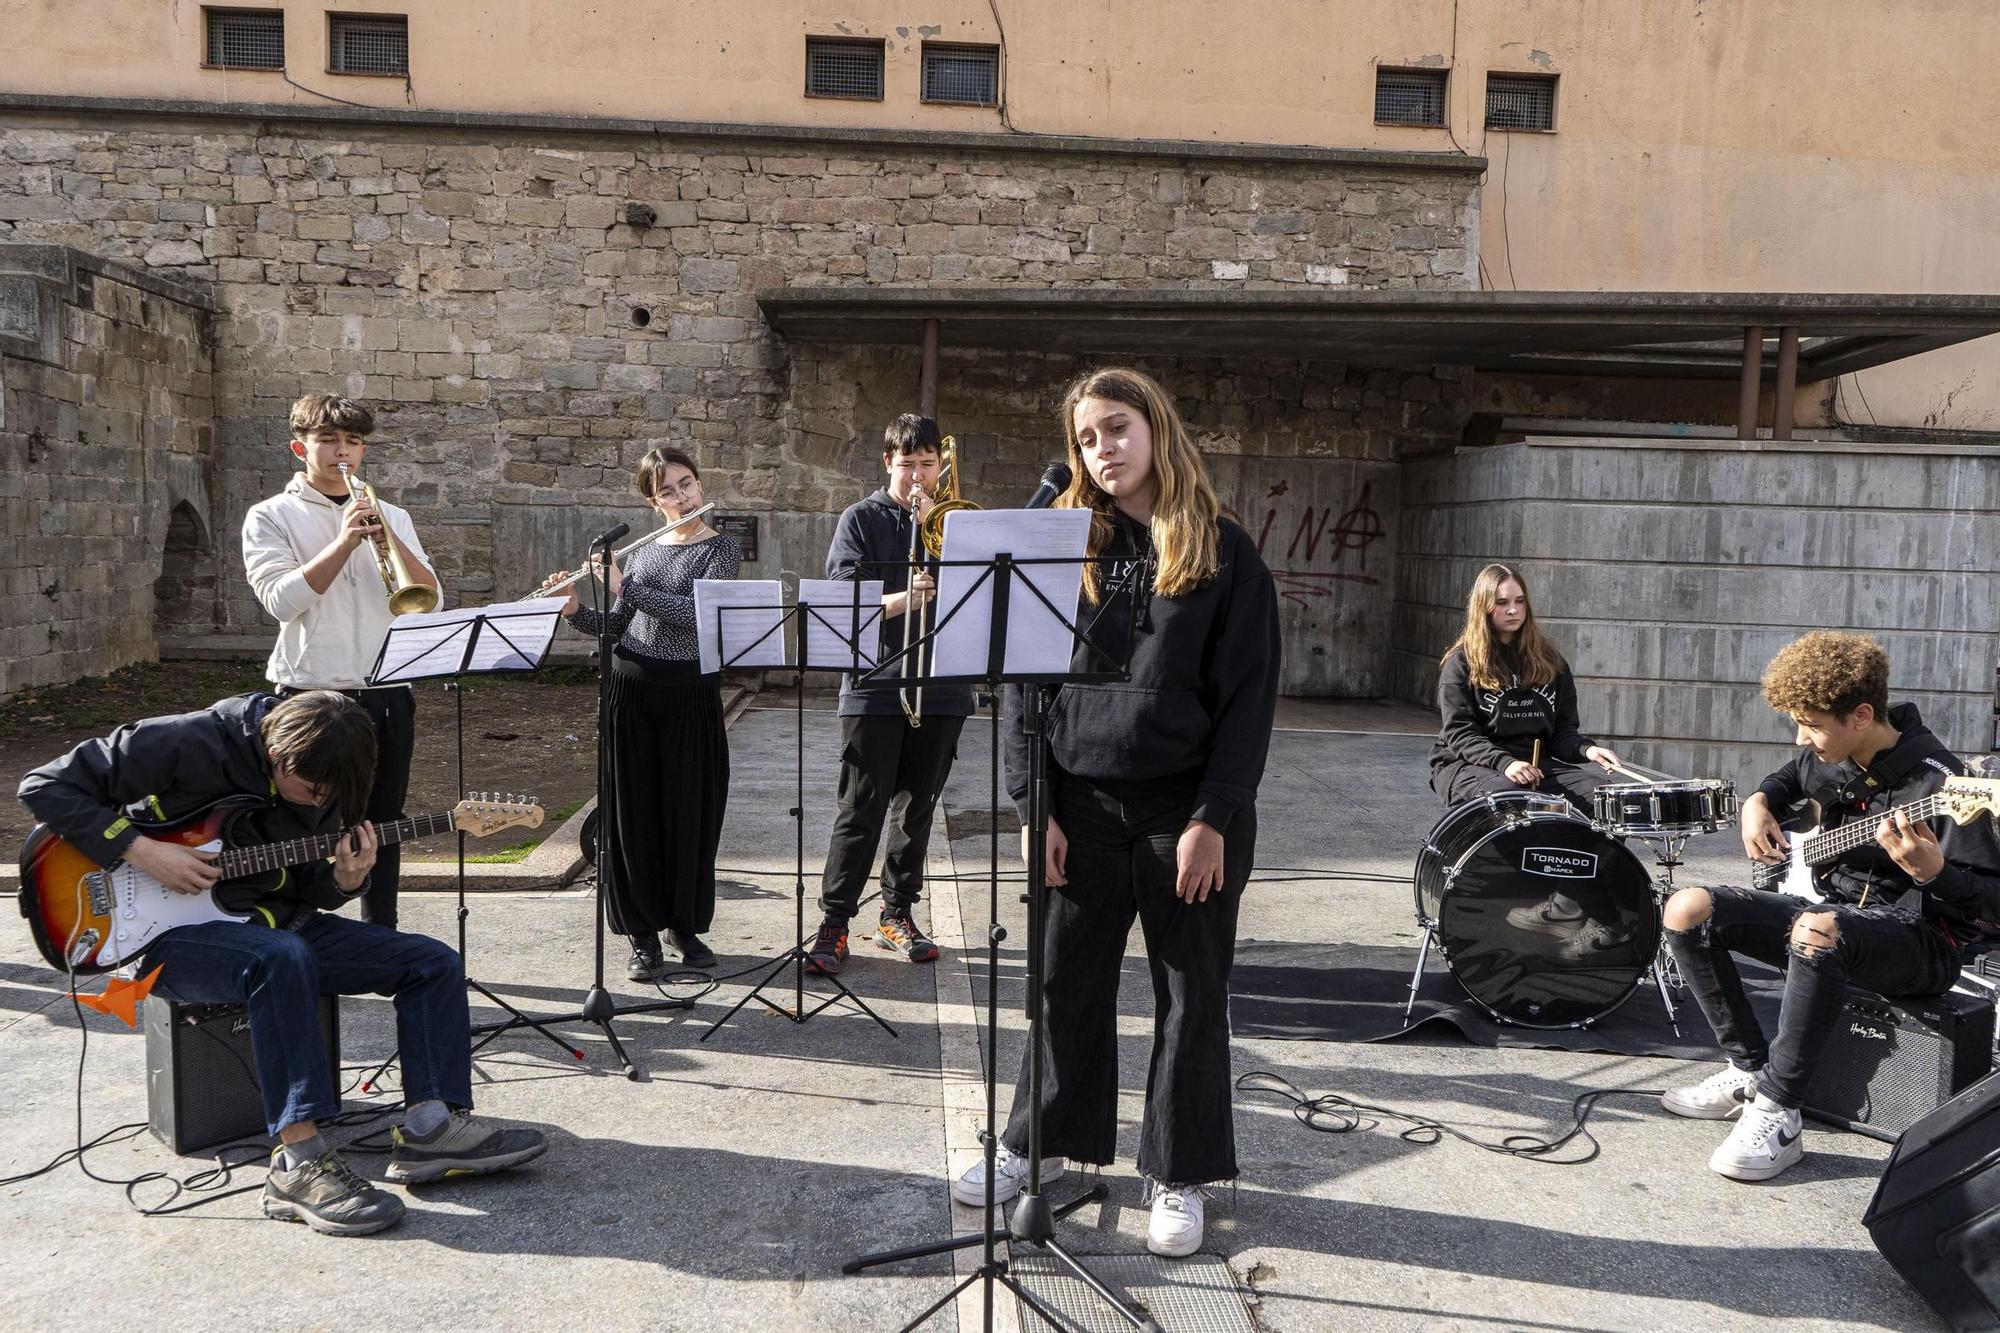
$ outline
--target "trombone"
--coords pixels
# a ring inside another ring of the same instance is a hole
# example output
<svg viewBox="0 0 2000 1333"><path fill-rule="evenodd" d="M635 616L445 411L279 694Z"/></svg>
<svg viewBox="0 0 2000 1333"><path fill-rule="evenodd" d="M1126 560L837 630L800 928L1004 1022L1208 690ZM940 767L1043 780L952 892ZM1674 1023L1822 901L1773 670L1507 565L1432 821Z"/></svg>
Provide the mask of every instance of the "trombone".
<svg viewBox="0 0 2000 1333"><path fill-rule="evenodd" d="M715 508L714 502L707 502L696 509L614 550L610 557L614 561L686 524L695 521ZM584 565L564 577L544 583L531 594L531 598L547 597L561 593L573 584L591 575L593 567L587 560Z"/></svg>
<svg viewBox="0 0 2000 1333"><path fill-rule="evenodd" d="M387 591L389 608L393 615L431 612L437 608L440 596L436 588L417 579L408 564L403 553L389 537L386 521L381 520L382 529L371 540L378 570ZM343 462L336 466L351 495L357 492L381 513L374 489L367 481L357 481L352 475L349 465Z"/></svg>
<svg viewBox="0 0 2000 1333"><path fill-rule="evenodd" d="M952 512L982 508L960 496L955 437L945 436L940 443L940 467L936 497L921 521L913 521L907 559L912 583L919 570L920 549L934 559L942 558L945 518ZM930 631L930 598L915 607L906 607L901 661L906 675L913 669L912 648L921 644ZM922 726L923 686L905 687L898 691L899 702L911 727ZM925 495L920 486L912 492L912 513L917 500ZM922 662L916 662L917 674L921 675Z"/></svg>

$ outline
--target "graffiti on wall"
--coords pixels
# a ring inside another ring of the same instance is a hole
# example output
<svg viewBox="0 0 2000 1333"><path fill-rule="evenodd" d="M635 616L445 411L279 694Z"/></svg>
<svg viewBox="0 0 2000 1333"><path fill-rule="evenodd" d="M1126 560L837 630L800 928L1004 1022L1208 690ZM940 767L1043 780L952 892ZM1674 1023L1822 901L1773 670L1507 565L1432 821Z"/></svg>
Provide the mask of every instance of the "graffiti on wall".
<svg viewBox="0 0 2000 1333"><path fill-rule="evenodd" d="M1224 511L1253 537L1260 555L1272 570L1280 597L1304 608L1316 599L1332 597L1340 583L1378 584L1381 580L1367 569L1367 549L1387 534L1382 520L1372 504L1372 482L1364 480L1350 500L1328 504L1300 503L1285 480L1270 487L1259 512L1246 517L1231 509Z"/></svg>

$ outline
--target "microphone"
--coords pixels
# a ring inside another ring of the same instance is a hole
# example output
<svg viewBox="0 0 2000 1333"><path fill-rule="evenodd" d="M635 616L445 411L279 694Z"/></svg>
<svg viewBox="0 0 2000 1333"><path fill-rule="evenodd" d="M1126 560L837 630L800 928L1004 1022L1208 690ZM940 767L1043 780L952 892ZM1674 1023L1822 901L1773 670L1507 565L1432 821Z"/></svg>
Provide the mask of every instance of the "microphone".
<svg viewBox="0 0 2000 1333"><path fill-rule="evenodd" d="M1067 490L1073 479L1072 470L1067 463L1059 461L1049 466L1043 474L1040 483L1023 507L1030 510L1048 507L1060 495Z"/></svg>
<svg viewBox="0 0 2000 1333"><path fill-rule="evenodd" d="M609 547L627 535L630 529L629 523L621 522L601 534L592 542L592 546Z"/></svg>

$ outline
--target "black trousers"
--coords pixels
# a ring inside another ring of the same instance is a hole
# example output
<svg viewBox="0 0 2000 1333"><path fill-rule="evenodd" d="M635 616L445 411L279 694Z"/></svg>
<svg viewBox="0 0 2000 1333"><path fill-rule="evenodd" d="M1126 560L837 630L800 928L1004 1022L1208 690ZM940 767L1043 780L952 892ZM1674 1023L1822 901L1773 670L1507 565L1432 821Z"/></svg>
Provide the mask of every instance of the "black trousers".
<svg viewBox="0 0 2000 1333"><path fill-rule="evenodd" d="M1524 790L1498 769L1461 760L1438 766L1432 770L1431 784L1436 795L1448 805L1455 805L1478 796ZM1563 796L1574 806L1587 813L1591 810L1590 794L1612 778L1595 764L1571 765L1563 761L1552 760L1545 755L1542 780L1535 789L1544 793Z"/></svg>
<svg viewBox="0 0 2000 1333"><path fill-rule="evenodd" d="M908 912L922 897L922 874L935 808L951 767L964 717L928 716L914 729L900 713L892 715L852 715L841 718L843 742L837 813L826 856L819 905L826 917L847 921L857 913L863 886L872 870L885 821L891 824L882 875L883 912Z"/></svg>
<svg viewBox="0 0 2000 1333"><path fill-rule="evenodd" d="M413 689L403 686L338 691L357 702L373 720L377 742L376 765L365 817L376 824L404 818L414 744L415 703ZM401 844L380 846L362 902L362 919L392 929L397 929ZM278 687L281 698L306 691L291 687Z"/></svg>
<svg viewBox="0 0 2000 1333"><path fill-rule="evenodd" d="M1237 813L1224 837L1225 883L1204 902L1188 903L1176 897L1177 845L1192 810L1197 789L1192 781L1123 786L1120 794L1058 774L1053 816L1068 840L1065 886L1051 890L1045 907L1041 1100L1044 1154L1106 1165L1115 1157L1118 1103L1117 999L1127 939L1136 916L1144 937L1155 1002L1154 1032L1138 1160L1142 1173L1172 1184L1201 1184L1237 1176L1233 1129L1228 990L1240 901L1255 857L1255 809ZM1026 1050L1003 1142L1014 1152L1028 1153L1029 1074Z"/></svg>
<svg viewBox="0 0 2000 1333"><path fill-rule="evenodd" d="M715 868L730 782L729 748L717 674L702 675L697 663L638 658L622 651L614 660L609 697L610 737L615 827L599 853L612 859L605 902L607 919L614 932L640 937L669 929L700 935L711 927L715 908Z"/></svg>
<svg viewBox="0 0 2000 1333"><path fill-rule="evenodd" d="M1733 887L1710 888L1714 910L1708 921L1688 932L1665 931L1666 942L1723 1050L1737 1066L1756 1072L1759 1090L1784 1107L1801 1107L1821 1050L1838 1026L1849 981L1885 996L1926 996L1949 990L1960 970L1960 948L1935 921L1895 910L1814 903L1783 894ZM1766 1041L1732 958L1736 952L1786 970L1777 1039ZM1811 954L1791 945L1793 924L1801 914L1831 910L1836 920L1837 944Z"/></svg>

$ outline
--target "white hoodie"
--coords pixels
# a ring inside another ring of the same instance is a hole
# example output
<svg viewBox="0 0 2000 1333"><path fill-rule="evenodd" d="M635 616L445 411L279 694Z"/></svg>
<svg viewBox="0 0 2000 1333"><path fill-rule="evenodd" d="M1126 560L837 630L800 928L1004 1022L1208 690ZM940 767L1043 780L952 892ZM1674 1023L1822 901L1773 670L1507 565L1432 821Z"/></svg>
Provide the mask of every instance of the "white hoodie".
<svg viewBox="0 0 2000 1333"><path fill-rule="evenodd" d="M364 687L393 618L372 545L366 542L352 554L324 595L312 591L301 568L336 539L345 509L308 485L303 474L295 474L283 492L250 508L241 531L246 576L264 609L280 622L280 632L266 671L272 683L299 688L355 689ZM378 500L383 519L411 554L428 569L430 564L407 513L397 506Z"/></svg>

